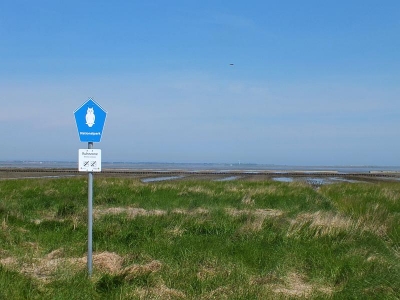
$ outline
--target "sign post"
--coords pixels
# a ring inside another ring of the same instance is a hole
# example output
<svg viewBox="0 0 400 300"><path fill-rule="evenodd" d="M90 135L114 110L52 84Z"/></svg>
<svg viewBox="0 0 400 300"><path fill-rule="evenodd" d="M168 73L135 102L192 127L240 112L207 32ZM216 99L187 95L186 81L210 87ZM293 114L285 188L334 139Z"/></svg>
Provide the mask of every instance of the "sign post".
<svg viewBox="0 0 400 300"><path fill-rule="evenodd" d="M90 277L92 274L92 235L93 229L92 231L93 223L93 173L89 171L88 176L88 244L87 263L88 273ZM88 142L88 149L93 149L93 142Z"/></svg>
<svg viewBox="0 0 400 300"><path fill-rule="evenodd" d="M88 142L88 149L79 149L79 171L88 172L88 245L87 264L89 277L92 275L92 237L93 215L93 172L101 172L101 149L93 149L93 142L100 142L107 112L103 108L90 98L90 99L77 109L74 113L79 136L81 142Z"/></svg>

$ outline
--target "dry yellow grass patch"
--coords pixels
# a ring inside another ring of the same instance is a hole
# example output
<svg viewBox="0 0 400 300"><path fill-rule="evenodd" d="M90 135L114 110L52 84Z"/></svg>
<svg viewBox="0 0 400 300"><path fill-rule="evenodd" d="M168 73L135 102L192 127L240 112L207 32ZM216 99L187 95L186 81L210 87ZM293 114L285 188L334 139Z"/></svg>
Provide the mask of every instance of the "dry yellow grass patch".
<svg viewBox="0 0 400 300"><path fill-rule="evenodd" d="M95 218L101 217L105 215L110 215L127 214L127 216L131 218L135 218L137 216L156 216L165 215L167 211L161 210L146 210L141 208L131 207L120 207L102 208L101 207L93 209L93 214Z"/></svg>
<svg viewBox="0 0 400 300"><path fill-rule="evenodd" d="M133 296L140 299L147 300L166 300L181 299L185 299L186 295L182 292L178 290L169 288L163 283L161 283L157 285L158 286L147 288L140 288L134 291Z"/></svg>
<svg viewBox="0 0 400 300"><path fill-rule="evenodd" d="M216 289L201 297L202 300L213 300L217 299L222 300L230 300L235 291L234 288L227 286L221 286L223 287L219 287Z"/></svg>
<svg viewBox="0 0 400 300"><path fill-rule="evenodd" d="M63 257L64 253L63 249L58 249L51 252L42 258L32 258L27 261L19 260L13 257L7 257L0 260L0 264L7 268L14 270L30 277L35 278L45 283L51 282L59 270L78 271L85 269L87 265L87 257L71 258ZM92 257L93 261L93 268L96 272L113 274L118 275L123 275L126 280L129 280L135 277L156 272L160 270L163 265L158 261L154 260L144 265L134 264L124 268L123 265L125 259L117 254L112 252L103 252L99 253L94 253Z"/></svg>
<svg viewBox="0 0 400 300"><path fill-rule="evenodd" d="M93 255L93 267L97 270L103 273L106 273L117 274L121 271L124 260L124 258L113 252L101 252L103 253L98 253ZM82 261L86 266L87 262L87 257L85 257L78 259L78 260Z"/></svg>
<svg viewBox="0 0 400 300"><path fill-rule="evenodd" d="M227 193L228 192L252 196L257 195L282 195L284 191L277 186L273 185L269 185L260 187L252 188L245 187L242 184L229 186L226 189Z"/></svg>
<svg viewBox="0 0 400 300"><path fill-rule="evenodd" d="M179 237L182 236L185 231L185 229L183 229L179 226L175 226L174 228L170 229L166 229L166 233L175 237Z"/></svg>
<svg viewBox="0 0 400 300"><path fill-rule="evenodd" d="M290 299L295 298L307 298L311 297L313 293L318 293L323 294L327 297L331 296L334 290L331 287L318 284L313 284L308 281L305 275L294 272L290 272L283 278L279 278L274 275L269 275L263 278L257 278L252 280L251 284L261 285L265 286L267 290L273 293Z"/></svg>
<svg viewBox="0 0 400 300"><path fill-rule="evenodd" d="M282 211L273 209L266 209L244 210L240 210L232 208L229 208L225 211L230 215L236 217L244 215L251 216L246 223L241 229L242 232L256 232L261 230L263 223L266 218L272 218L281 216L283 213Z"/></svg>
<svg viewBox="0 0 400 300"><path fill-rule="evenodd" d="M286 295L292 297L308 297L312 294L313 286L310 284L305 282L305 277L300 274L294 272L287 274L286 278L284 278L284 282L281 284L277 284L272 287L273 292L277 294L281 294Z"/></svg>
<svg viewBox="0 0 400 300"><path fill-rule="evenodd" d="M280 188L274 185L270 185L270 186L261 187L254 189L251 190L251 194L254 195L282 195L283 191L279 189Z"/></svg>
<svg viewBox="0 0 400 300"><path fill-rule="evenodd" d="M100 187L111 187L118 186L116 187L122 186L126 187L126 186L128 183L128 181L125 179L119 178L121 179L115 179L110 180L106 178L100 178L102 179L97 179L96 184ZM130 186L137 187L135 186L141 185L139 181L131 180L133 181L129 181L129 185Z"/></svg>
<svg viewBox="0 0 400 300"><path fill-rule="evenodd" d="M335 235L344 230L348 231L351 229L356 227L356 225L352 219L342 216L338 214L334 214L330 212L318 211L314 213L307 213L299 214L295 219L291 221L291 224L287 233L287 236L298 236L303 229L308 228L313 230L314 237L329 236Z"/></svg>
<svg viewBox="0 0 400 300"><path fill-rule="evenodd" d="M94 209L93 212L94 217L97 218L107 215L113 215L126 214L130 218L134 218L137 216L161 216L167 214L167 211L163 210L147 210L142 208L132 207L112 207L106 208L100 207ZM192 210L182 209L175 209L170 212L177 214L192 215L205 215L209 214L209 210L202 208L197 208Z"/></svg>
<svg viewBox="0 0 400 300"><path fill-rule="evenodd" d="M0 248L0 258L3 257L5 257L7 255L8 251L4 250L5 249Z"/></svg>
<svg viewBox="0 0 400 300"><path fill-rule="evenodd" d="M239 184L235 185L230 185L226 187L226 189L228 192L237 193L247 193L248 191L244 188L243 184Z"/></svg>
<svg viewBox="0 0 400 300"><path fill-rule="evenodd" d="M387 260L382 256L378 254L373 254L369 255L366 259L368 263L369 262L371 263L376 262L380 264L388 264Z"/></svg>
<svg viewBox="0 0 400 300"><path fill-rule="evenodd" d="M230 276L231 272L231 268L228 267L223 265L216 260L214 259L209 259L209 260L199 266L199 269L196 275L196 277L200 280L206 280L212 278L216 276L224 276L222 277Z"/></svg>
<svg viewBox="0 0 400 300"><path fill-rule="evenodd" d="M40 211L40 218L36 219L32 219L31 222L37 225L41 224L44 221L53 221L64 222L66 219L56 216L56 214L55 212L47 211Z"/></svg>
<svg viewBox="0 0 400 300"><path fill-rule="evenodd" d="M247 215L257 215L265 217L277 217L283 215L283 211L279 210L271 209L259 209L251 210L245 209L247 210L242 210L231 208L229 208L225 211L230 215L236 217L236 216Z"/></svg>
<svg viewBox="0 0 400 300"><path fill-rule="evenodd" d="M13 265L17 264L17 260L15 258L11 257L5 257L7 258L0 259L0 264L6 267L9 266L13 266Z"/></svg>
<svg viewBox="0 0 400 300"><path fill-rule="evenodd" d="M209 214L209 210L202 208L198 208L190 210L182 209L174 209L172 212L172 213L181 214L194 216L192 215L205 215Z"/></svg>
<svg viewBox="0 0 400 300"><path fill-rule="evenodd" d="M3 231L7 229L8 227L7 223L5 218L4 217L1 224L1 228Z"/></svg>
<svg viewBox="0 0 400 300"><path fill-rule="evenodd" d="M381 237L387 236L387 226L386 222L390 222L390 216L386 209L381 207L380 204L376 204L368 209L365 215L358 220L359 226L363 231L369 231Z"/></svg>
<svg viewBox="0 0 400 300"><path fill-rule="evenodd" d="M209 265L205 265L200 268L196 275L199 280L206 280L216 276L218 273L217 267L215 266Z"/></svg>
<svg viewBox="0 0 400 300"><path fill-rule="evenodd" d="M255 201L252 199L251 195L247 194L243 197L241 202L246 205L250 206L254 205Z"/></svg>
<svg viewBox="0 0 400 300"><path fill-rule="evenodd" d="M81 223L85 223L86 221L87 220L82 220L82 216L78 215L73 215L66 218L63 218L58 216L57 217L55 213L42 212L42 217L39 219L33 219L30 221L36 225L40 225L42 222L47 221L51 221L64 222L71 219L73 226L74 231L79 225Z"/></svg>
<svg viewBox="0 0 400 300"><path fill-rule="evenodd" d="M4 259L0 260L0 264L7 268L14 270L23 274L27 276L35 278L46 283L50 281L54 277L56 273L59 268L64 267L75 264L75 260L60 258L62 250L57 250L50 253L43 258L32 258L27 261L20 261L13 257L8 257Z"/></svg>
<svg viewBox="0 0 400 300"><path fill-rule="evenodd" d="M361 233L366 232L371 232L380 237L386 237L388 228L386 222L390 222L390 216L384 211L378 205L371 207L367 213L357 219L345 216L344 215L335 213L318 211L313 213L304 213L300 214L293 220L291 220L291 224L287 233L287 236L299 236L303 230L309 230L309 233L315 237L330 236L334 236L341 232L353 233L357 231Z"/></svg>
<svg viewBox="0 0 400 300"><path fill-rule="evenodd" d="M384 197L387 198L390 202L394 203L399 200L399 196L398 192L388 188L383 188L381 192Z"/></svg>
<svg viewBox="0 0 400 300"><path fill-rule="evenodd" d="M183 191L185 191L190 193L203 194L210 196L214 196L215 194L215 192L213 190L205 188L206 187L200 186L195 186L193 187L188 187L188 188Z"/></svg>
<svg viewBox="0 0 400 300"><path fill-rule="evenodd" d="M120 274L124 275L124 276L126 280L130 280L135 278L139 276L146 275L157 272L161 269L162 265L159 261L155 260L154 260L149 263L143 265L135 264L132 265L119 271Z"/></svg>
<svg viewBox="0 0 400 300"><path fill-rule="evenodd" d="M47 196L51 196L60 194L59 193L59 191L55 189L51 188L46 190L45 189L44 194Z"/></svg>

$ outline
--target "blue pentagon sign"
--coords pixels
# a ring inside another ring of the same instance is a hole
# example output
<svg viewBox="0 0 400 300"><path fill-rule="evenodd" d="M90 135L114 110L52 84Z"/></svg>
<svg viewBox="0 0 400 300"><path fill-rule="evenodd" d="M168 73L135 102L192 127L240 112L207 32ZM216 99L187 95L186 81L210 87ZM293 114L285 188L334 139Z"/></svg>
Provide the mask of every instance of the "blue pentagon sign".
<svg viewBox="0 0 400 300"><path fill-rule="evenodd" d="M107 112L97 103L94 100L90 99L86 102L74 112L79 137L81 142L100 142L105 122Z"/></svg>

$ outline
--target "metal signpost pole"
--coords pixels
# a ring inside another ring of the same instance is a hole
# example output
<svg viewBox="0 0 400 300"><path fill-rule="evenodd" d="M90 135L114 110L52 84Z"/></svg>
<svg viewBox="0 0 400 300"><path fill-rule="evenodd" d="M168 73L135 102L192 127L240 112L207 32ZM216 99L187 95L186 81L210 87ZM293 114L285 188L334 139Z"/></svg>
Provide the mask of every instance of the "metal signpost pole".
<svg viewBox="0 0 400 300"><path fill-rule="evenodd" d="M88 142L88 149L79 149L78 169L82 172L88 172L88 245L87 264L89 277L93 276L92 275L93 264L92 259L92 238L93 216L93 172L101 172L101 149L93 149L93 142L100 142L106 117L107 113L103 108L92 99L90 98L74 112L77 127L79 136L81 142Z"/></svg>
<svg viewBox="0 0 400 300"><path fill-rule="evenodd" d="M87 261L88 273L90 277L92 274L92 226L93 222L92 218L93 214L93 183L93 173L89 171L88 176L88 248ZM93 149L93 142L88 142L88 149Z"/></svg>

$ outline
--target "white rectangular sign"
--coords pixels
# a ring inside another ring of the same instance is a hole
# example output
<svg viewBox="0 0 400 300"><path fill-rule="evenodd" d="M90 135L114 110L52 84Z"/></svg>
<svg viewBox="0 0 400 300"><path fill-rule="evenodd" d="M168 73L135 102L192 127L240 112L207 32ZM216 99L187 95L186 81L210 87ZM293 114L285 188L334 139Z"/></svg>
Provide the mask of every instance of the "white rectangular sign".
<svg viewBox="0 0 400 300"><path fill-rule="evenodd" d="M79 149L79 171L86 172L101 172L101 149Z"/></svg>

